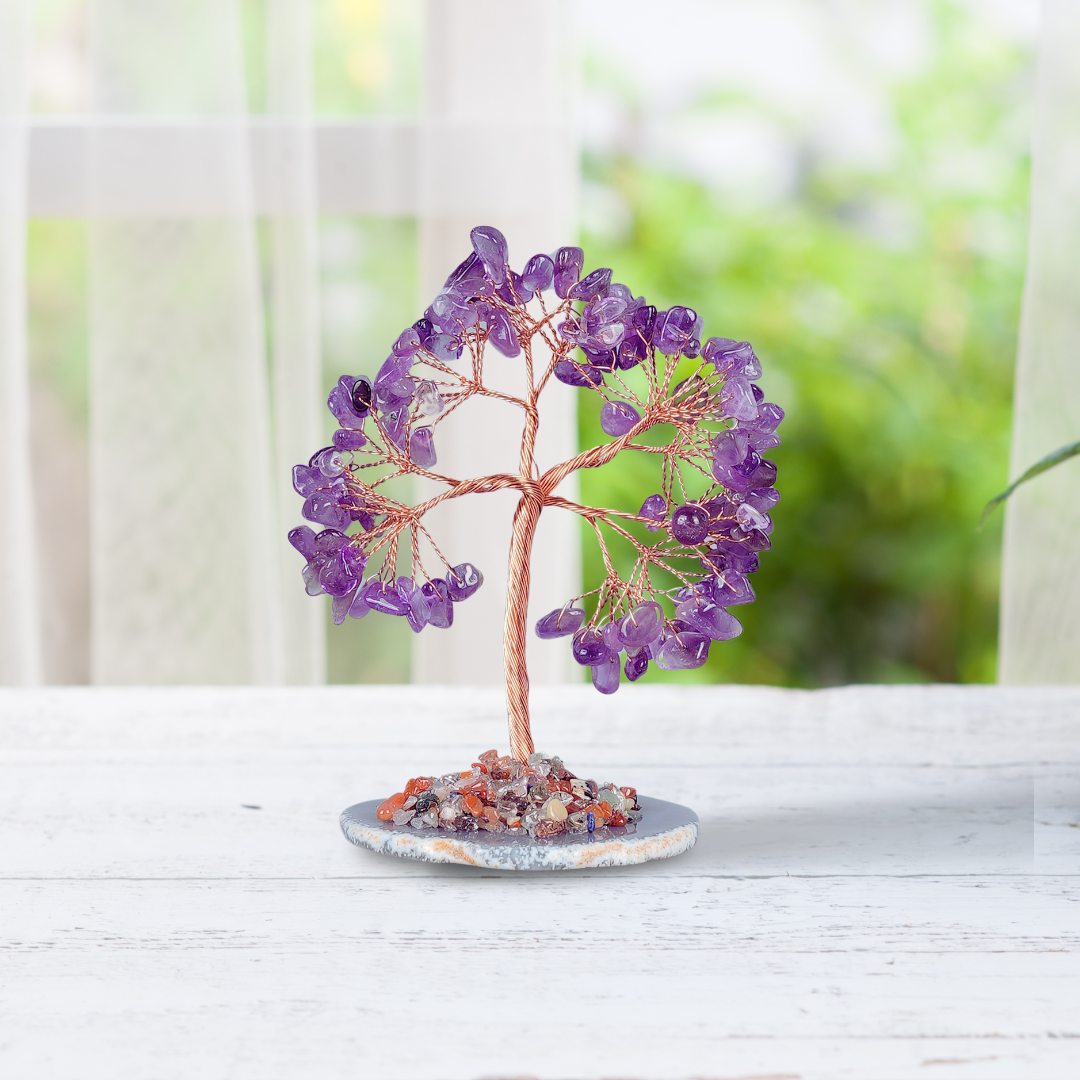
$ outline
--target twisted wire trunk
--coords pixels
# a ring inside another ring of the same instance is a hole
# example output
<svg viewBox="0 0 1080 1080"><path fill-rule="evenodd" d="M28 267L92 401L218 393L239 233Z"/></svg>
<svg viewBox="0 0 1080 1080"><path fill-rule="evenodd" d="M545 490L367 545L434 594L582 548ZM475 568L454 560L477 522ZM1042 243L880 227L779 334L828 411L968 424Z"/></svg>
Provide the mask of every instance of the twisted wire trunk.
<svg viewBox="0 0 1080 1080"><path fill-rule="evenodd" d="M515 511L509 563L509 574L504 637L504 664L509 723L511 754L523 763L534 750L529 717L529 682L526 664L527 616L530 581L530 561L533 539L543 505L542 496L529 493L522 496Z"/></svg>

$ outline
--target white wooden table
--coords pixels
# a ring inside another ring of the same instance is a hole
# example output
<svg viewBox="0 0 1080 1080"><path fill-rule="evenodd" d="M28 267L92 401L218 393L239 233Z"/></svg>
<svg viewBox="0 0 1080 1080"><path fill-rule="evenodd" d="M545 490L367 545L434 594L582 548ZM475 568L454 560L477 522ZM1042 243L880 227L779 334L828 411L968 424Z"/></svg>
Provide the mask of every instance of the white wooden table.
<svg viewBox="0 0 1080 1080"><path fill-rule="evenodd" d="M574 771L696 806L703 823L697 848L674 860L618 870L519 875L395 861L347 845L336 818L346 804L396 790L407 776L468 765L479 750L506 744L501 696L489 690L342 687L317 690L67 690L0 693L0 1077L24 1078L533 1077L1052 1078L1080 1074L1080 689L854 688L810 693L751 688L632 688L606 700L587 688L537 693L534 726L540 748L562 754Z"/></svg>

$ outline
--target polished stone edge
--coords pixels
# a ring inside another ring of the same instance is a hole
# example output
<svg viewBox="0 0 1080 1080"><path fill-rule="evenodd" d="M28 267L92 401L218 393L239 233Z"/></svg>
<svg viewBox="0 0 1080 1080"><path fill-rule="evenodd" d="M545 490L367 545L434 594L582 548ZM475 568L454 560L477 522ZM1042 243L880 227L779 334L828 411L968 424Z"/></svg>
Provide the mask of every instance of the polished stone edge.
<svg viewBox="0 0 1080 1080"><path fill-rule="evenodd" d="M693 811L675 804L644 798L639 801L646 816L649 809L682 812L682 823L657 832L649 832L647 818L643 817L637 833L601 839L565 837L537 841L525 836L499 841L504 834L484 834L481 840L433 831L408 831L358 820L363 813L378 804L374 801L351 807L340 815L341 830L349 841L378 853L432 862L474 866L488 869L534 871L582 869L611 866L627 866L679 855L693 847L698 835L698 820Z"/></svg>

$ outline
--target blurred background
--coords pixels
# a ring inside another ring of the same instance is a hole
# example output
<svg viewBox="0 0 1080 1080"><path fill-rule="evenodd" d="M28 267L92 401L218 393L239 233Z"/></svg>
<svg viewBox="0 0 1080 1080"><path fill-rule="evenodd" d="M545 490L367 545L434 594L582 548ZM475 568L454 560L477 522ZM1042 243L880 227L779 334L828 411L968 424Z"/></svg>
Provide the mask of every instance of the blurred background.
<svg viewBox="0 0 1080 1080"><path fill-rule="evenodd" d="M784 406L774 549L763 558L742 637L714 650L706 667L674 678L814 687L851 682L992 682L996 679L1002 514L977 531L981 508L1008 480L1014 366L1027 251L1029 171L1039 4L1033 0L578 0L560 7L557 42L567 58L560 77L570 94L576 225L588 267L605 266L656 305L687 304L703 313L707 333L752 341L763 363L766 396ZM31 460L41 583L42 680L53 683L100 681L241 681L202 674L110 676L94 664L95 600L91 442L91 216L53 210L30 214L25 251ZM399 331L422 313L427 271L418 213L390 194L376 213L337 212L320 203L309 247L315 267L318 378L322 399L341 373L373 373ZM393 131L420 121L430 89L428 8L418 0L310 0L308 88L289 105L326 126L362 117ZM29 78L33 123L59 125L92 111L91 4L81 0L35 0ZM407 682L413 667L411 635L404 621L377 617L332 628L328 600L302 597L300 559L285 550L286 578L320 621L310 666L290 681ZM258 119L277 109L267 77L267 3L247 0L236 8L242 70L235 72L246 112ZM648 464L628 458L580 479L585 502L634 509L656 485ZM257 215L253 258L264 300L260 340L274 342L274 225ZM598 399L582 394L575 423L582 446L601 440ZM600 580L598 553L582 535L579 559L586 589ZM169 408L168 378L144 399ZM517 87L514 109L526 116L531 96ZM492 99L514 93L492 79ZM280 681L273 664L256 681ZM284 515L299 523L299 499ZM511 248L515 265L532 252ZM160 236L145 250L165 253Z"/></svg>

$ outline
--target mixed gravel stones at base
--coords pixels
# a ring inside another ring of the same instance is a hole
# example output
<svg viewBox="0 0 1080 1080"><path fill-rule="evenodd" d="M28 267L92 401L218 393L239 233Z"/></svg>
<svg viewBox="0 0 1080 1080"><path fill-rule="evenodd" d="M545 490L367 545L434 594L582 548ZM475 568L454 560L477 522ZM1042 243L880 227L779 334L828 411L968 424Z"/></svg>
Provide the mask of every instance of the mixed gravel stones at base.
<svg viewBox="0 0 1080 1080"><path fill-rule="evenodd" d="M382 802L376 811L380 820L417 829L440 829L457 833L482 831L524 834L541 840L566 833L591 833L615 827L632 833L641 817L635 789L580 779L568 770L559 757L533 753L524 763L491 749L481 754L469 771L411 778L402 790Z"/></svg>

